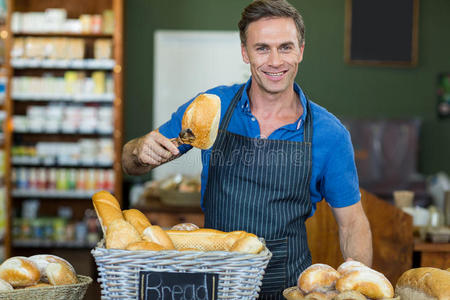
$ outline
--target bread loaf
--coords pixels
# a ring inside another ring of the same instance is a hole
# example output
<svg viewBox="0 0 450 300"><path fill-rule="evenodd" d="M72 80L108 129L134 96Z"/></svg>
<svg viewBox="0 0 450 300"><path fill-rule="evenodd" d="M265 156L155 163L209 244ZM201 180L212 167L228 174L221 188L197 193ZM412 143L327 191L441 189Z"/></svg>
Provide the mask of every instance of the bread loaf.
<svg viewBox="0 0 450 300"><path fill-rule="evenodd" d="M176 225L175 225L169 230L176 230L191 231L199 229L200 228L196 225L191 223L181 223Z"/></svg>
<svg viewBox="0 0 450 300"><path fill-rule="evenodd" d="M143 233L143 239L150 242L153 242L162 246L166 249L170 250L174 250L175 248L173 243L171 239L168 235L161 227L156 225L153 225L146 228Z"/></svg>
<svg viewBox="0 0 450 300"><path fill-rule="evenodd" d="M368 268L367 266L362 263L358 261L350 260L352 261L347 261L343 263L338 267L337 271L342 275L349 271L354 269L355 268Z"/></svg>
<svg viewBox="0 0 450 300"><path fill-rule="evenodd" d="M113 195L106 191L101 191L94 194L92 198L94 208L96 212L102 228L104 235L106 235L107 228L112 222L118 219L124 219L120 206L119 202L117 200Z"/></svg>
<svg viewBox="0 0 450 300"><path fill-rule="evenodd" d="M437 300L450 300L450 272L436 268L426 267L419 268L411 269L403 273L397 282L395 292L400 296L402 300L420 300L424 299Z"/></svg>
<svg viewBox="0 0 450 300"><path fill-rule="evenodd" d="M61 285L74 284L78 282L77 276L76 275L72 269L67 266L67 264L57 262L55 263L49 263L46 268L45 272L46 272L49 283L53 285Z"/></svg>
<svg viewBox="0 0 450 300"><path fill-rule="evenodd" d="M141 236L137 230L129 223L123 219L116 219L109 224L107 228L106 235L106 248L111 249L125 249L129 244L141 241Z"/></svg>
<svg viewBox="0 0 450 300"><path fill-rule="evenodd" d="M292 287L290 287L284 290L283 292L283 296L288 300L303 300L305 299L303 294L301 290L296 286Z"/></svg>
<svg viewBox="0 0 450 300"><path fill-rule="evenodd" d="M40 277L40 273L38 268L35 263L26 257L17 256L8 259L3 262L0 266L0 278L8 282L11 286L16 287L24 287L34 285L39 281Z"/></svg>
<svg viewBox="0 0 450 300"><path fill-rule="evenodd" d="M140 241L128 245L126 248L126 250L138 251L139 250L154 251L159 251L164 250L166 249L162 246L153 242L145 241Z"/></svg>
<svg viewBox="0 0 450 300"><path fill-rule="evenodd" d="M36 285L25 287L28 288L39 288L52 287L53 285L47 283L41 282L37 283Z"/></svg>
<svg viewBox="0 0 450 300"><path fill-rule="evenodd" d="M305 296L305 299L318 300L332 300L338 294L334 291L329 291L327 292L314 292L310 293Z"/></svg>
<svg viewBox="0 0 450 300"><path fill-rule="evenodd" d="M13 287L6 281L2 279L0 279L0 292L5 292L14 290L13 289Z"/></svg>
<svg viewBox="0 0 450 300"><path fill-rule="evenodd" d="M357 291L346 291L341 293L340 293L332 300L367 300L367 299L364 295Z"/></svg>
<svg viewBox="0 0 450 300"><path fill-rule="evenodd" d="M144 230L148 227L152 225L151 224L147 217L140 211L136 209L128 209L130 210L125 210L123 211L123 215L126 221L128 221L131 225L135 227L139 233L140 234L142 235Z"/></svg>
<svg viewBox="0 0 450 300"><path fill-rule="evenodd" d="M65 265L71 272L75 274L76 273L74 267L66 260L60 257L53 255L46 254L43 254L39 255L35 255L28 258L35 263L39 270L41 275L41 280L46 281L48 280L47 276L46 269L49 263L59 263Z"/></svg>
<svg viewBox="0 0 450 300"><path fill-rule="evenodd" d="M225 232L212 229L199 229L192 231L170 230L167 233L173 242L176 249L180 249L193 248L202 251L231 251L256 254L263 250L264 246L261 242L255 235L242 231Z"/></svg>
<svg viewBox="0 0 450 300"><path fill-rule="evenodd" d="M344 274L337 280L336 285L336 289L341 292L352 290L358 291L367 297L374 299L391 298L394 296L394 292L393 288L391 284L384 275L374 270L367 267L356 267Z"/></svg>
<svg viewBox="0 0 450 300"><path fill-rule="evenodd" d="M213 144L217 136L221 112L221 103L220 99L217 95L209 94L201 94L194 99L194 100L187 108L182 119L182 129L184 130L189 129L194 136L192 141L186 142L197 148L204 149L209 149Z"/></svg>
<svg viewBox="0 0 450 300"><path fill-rule="evenodd" d="M314 291L319 292L325 292L334 289L336 282L340 275L335 269L328 265L324 264L313 264L301 273L298 279L298 285L301 290L306 293L310 293Z"/></svg>

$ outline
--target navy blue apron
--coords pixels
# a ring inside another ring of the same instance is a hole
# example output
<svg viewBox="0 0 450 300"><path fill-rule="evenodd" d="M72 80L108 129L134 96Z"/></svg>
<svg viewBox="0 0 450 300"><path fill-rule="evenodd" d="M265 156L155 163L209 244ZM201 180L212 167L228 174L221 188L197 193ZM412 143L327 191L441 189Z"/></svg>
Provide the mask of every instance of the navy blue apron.
<svg viewBox="0 0 450 300"><path fill-rule="evenodd" d="M310 105L307 100L307 115L304 126L304 142L299 142L251 138L232 133L227 130L233 112L243 93L244 84L234 97L220 125L218 135L211 153L207 184L204 196L205 216L205 227L226 231L243 230L264 238L267 246L273 255L264 275L260 299L283 299L282 292L285 288L296 285L299 274L312 263L307 241L305 222L312 209L309 190L312 164L311 150L312 132L312 121Z"/></svg>

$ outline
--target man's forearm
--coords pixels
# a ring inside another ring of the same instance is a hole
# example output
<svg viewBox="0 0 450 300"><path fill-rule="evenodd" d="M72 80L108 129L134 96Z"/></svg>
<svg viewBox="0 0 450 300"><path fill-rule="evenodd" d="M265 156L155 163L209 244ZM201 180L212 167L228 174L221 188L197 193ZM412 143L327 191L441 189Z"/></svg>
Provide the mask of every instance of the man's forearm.
<svg viewBox="0 0 450 300"><path fill-rule="evenodd" d="M372 265L373 250L372 249L372 238L371 234L370 225L365 214L355 220L350 226L342 227L339 231L340 246L343 256L345 260L349 258L362 262L368 266Z"/></svg>

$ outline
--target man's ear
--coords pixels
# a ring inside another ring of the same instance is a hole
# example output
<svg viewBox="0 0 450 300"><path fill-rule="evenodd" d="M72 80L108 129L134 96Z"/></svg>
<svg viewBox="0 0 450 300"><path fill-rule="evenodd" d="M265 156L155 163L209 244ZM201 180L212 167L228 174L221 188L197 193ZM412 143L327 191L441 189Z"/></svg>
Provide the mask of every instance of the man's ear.
<svg viewBox="0 0 450 300"><path fill-rule="evenodd" d="M246 64L249 64L249 59L246 47L242 42L241 44L241 52L243 60Z"/></svg>
<svg viewBox="0 0 450 300"><path fill-rule="evenodd" d="M305 45L305 43L304 43L300 46L300 50L298 63L299 63L303 60L303 56Z"/></svg>

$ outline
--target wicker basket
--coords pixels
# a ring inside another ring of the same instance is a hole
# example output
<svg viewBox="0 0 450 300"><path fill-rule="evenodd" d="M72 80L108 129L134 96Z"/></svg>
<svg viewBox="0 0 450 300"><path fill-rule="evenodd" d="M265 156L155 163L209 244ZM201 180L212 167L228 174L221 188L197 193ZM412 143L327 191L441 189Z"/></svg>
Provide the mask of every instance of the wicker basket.
<svg viewBox="0 0 450 300"><path fill-rule="evenodd" d="M233 252L217 251L209 252L187 251L134 251L110 249L105 249L101 242L97 247L91 251L97 263L101 288L102 299L137 299L139 286L139 271L209 273L215 273L219 274L218 291L218 299L257 299L265 269L272 255L266 247L260 254L245 254Z"/></svg>
<svg viewBox="0 0 450 300"><path fill-rule="evenodd" d="M88 287L92 282L92 280L89 276L77 275L79 283L75 284L46 287L35 288L19 289L9 292L0 292L0 299L17 300L28 300L41 299L64 300L79 300L83 299L85 294Z"/></svg>

